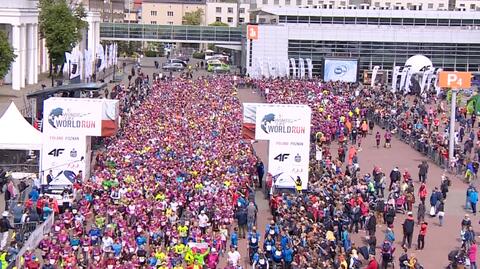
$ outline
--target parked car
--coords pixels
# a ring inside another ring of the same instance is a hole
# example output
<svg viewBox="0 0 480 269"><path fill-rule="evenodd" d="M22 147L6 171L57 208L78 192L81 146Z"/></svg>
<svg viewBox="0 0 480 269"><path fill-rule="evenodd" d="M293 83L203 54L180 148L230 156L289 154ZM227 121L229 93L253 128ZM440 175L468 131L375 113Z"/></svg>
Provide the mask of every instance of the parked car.
<svg viewBox="0 0 480 269"><path fill-rule="evenodd" d="M208 63L207 71L209 72L220 73L225 73L230 71L230 67L229 65L219 61L217 62L212 62Z"/></svg>
<svg viewBox="0 0 480 269"><path fill-rule="evenodd" d="M176 71L181 71L185 69L185 66L180 63L172 62L174 63L165 63L162 67L163 70Z"/></svg>
<svg viewBox="0 0 480 269"><path fill-rule="evenodd" d="M185 68L187 65L188 64L184 61L180 59L174 58L172 59L170 59L166 62L169 63L179 63L183 65Z"/></svg>

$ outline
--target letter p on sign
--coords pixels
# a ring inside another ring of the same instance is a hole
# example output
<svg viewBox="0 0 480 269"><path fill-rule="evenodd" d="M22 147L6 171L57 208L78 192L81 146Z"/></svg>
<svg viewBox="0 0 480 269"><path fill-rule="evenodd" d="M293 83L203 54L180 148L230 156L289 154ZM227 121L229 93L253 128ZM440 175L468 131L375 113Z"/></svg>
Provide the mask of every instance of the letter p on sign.
<svg viewBox="0 0 480 269"><path fill-rule="evenodd" d="M256 25L248 25L247 28L247 39L253 40L257 40L258 38L258 26Z"/></svg>
<svg viewBox="0 0 480 269"><path fill-rule="evenodd" d="M472 74L469 72L448 72L444 71L439 73L439 79L438 81L439 87L443 88L462 89L466 89L471 87L471 82Z"/></svg>

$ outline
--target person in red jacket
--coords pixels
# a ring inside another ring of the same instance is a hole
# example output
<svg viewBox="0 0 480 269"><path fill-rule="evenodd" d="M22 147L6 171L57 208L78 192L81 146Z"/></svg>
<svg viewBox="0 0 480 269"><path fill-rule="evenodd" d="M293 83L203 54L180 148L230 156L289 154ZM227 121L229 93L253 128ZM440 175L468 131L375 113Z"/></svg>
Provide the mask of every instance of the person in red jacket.
<svg viewBox="0 0 480 269"><path fill-rule="evenodd" d="M417 249L421 250L424 248L425 242L425 238L427 230L428 224L428 223L424 221L421 225L417 241Z"/></svg>
<svg viewBox="0 0 480 269"><path fill-rule="evenodd" d="M365 269L379 269L379 265L374 255L370 254L370 256L367 268Z"/></svg>

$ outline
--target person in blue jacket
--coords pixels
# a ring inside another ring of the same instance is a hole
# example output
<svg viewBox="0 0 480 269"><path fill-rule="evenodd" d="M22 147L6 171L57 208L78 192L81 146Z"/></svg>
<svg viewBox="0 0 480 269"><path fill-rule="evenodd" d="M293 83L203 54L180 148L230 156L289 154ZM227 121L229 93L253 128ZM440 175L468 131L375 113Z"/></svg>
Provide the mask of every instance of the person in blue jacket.
<svg viewBox="0 0 480 269"><path fill-rule="evenodd" d="M284 268L286 269L290 269L293 261L294 256L294 252L292 248L290 243L288 243L286 247L283 249L282 254L284 260L285 266Z"/></svg>
<svg viewBox="0 0 480 269"><path fill-rule="evenodd" d="M272 258L273 264L274 264L276 268L281 268L283 261L283 251L281 245L279 245L274 247L273 246L272 253Z"/></svg>
<svg viewBox="0 0 480 269"><path fill-rule="evenodd" d="M248 241L249 255L251 262L253 258L253 256L256 252L257 253L259 247L260 233L256 231L256 227L254 226L253 225L251 233L250 231L248 235Z"/></svg>
<svg viewBox="0 0 480 269"><path fill-rule="evenodd" d="M270 236L274 237L280 233L278 225L275 224L274 220L271 220L271 223L266 225L265 232L265 237L266 239L267 235L272 235Z"/></svg>
<svg viewBox="0 0 480 269"><path fill-rule="evenodd" d="M271 260L272 252L272 251L275 246L275 241L269 233L267 236L267 237L264 242L263 249L266 256L268 260Z"/></svg>
<svg viewBox="0 0 480 269"><path fill-rule="evenodd" d="M238 234L238 229L239 228L235 227L233 232L232 233L230 237L231 244L232 246L237 247L238 245L238 239L239 241Z"/></svg>
<svg viewBox="0 0 480 269"><path fill-rule="evenodd" d="M478 200L478 192L474 189L469 192L468 198L472 211L473 214L476 215L476 207Z"/></svg>

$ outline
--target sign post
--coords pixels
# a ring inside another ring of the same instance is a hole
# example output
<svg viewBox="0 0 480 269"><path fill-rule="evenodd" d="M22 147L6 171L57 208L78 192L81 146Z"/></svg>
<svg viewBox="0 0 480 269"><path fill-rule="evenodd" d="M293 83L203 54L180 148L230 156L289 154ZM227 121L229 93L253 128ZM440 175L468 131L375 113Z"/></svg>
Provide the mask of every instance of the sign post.
<svg viewBox="0 0 480 269"><path fill-rule="evenodd" d="M455 137L456 100L457 93L460 89L471 88L471 78L472 76L470 72L451 72L443 71L439 73L438 82L438 86L441 88L449 88L452 90L451 103L451 109L449 131L449 162L453 159L454 155Z"/></svg>

